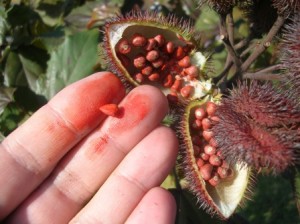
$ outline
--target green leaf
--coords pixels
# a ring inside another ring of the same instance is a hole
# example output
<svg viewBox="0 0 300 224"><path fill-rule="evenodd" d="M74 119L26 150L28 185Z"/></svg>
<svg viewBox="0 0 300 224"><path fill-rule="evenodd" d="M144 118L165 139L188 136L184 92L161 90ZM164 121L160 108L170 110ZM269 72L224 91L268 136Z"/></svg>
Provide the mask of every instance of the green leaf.
<svg viewBox="0 0 300 224"><path fill-rule="evenodd" d="M15 88L4 87L0 87L0 115L2 114L5 108L9 103L14 101L13 95L15 91Z"/></svg>
<svg viewBox="0 0 300 224"><path fill-rule="evenodd" d="M48 63L48 68L46 74L46 81L44 91L41 93L49 99L57 93L57 92L66 86L80 79L89 75L93 72L93 67L97 62L98 58L97 51L98 38L99 34L97 30L91 30L89 31L81 32L71 36L67 37L61 46L57 50L52 52L50 59Z"/></svg>
<svg viewBox="0 0 300 224"><path fill-rule="evenodd" d="M4 85L11 87L22 86L26 86L28 85L24 71L18 54L14 52L10 51L5 64L4 73Z"/></svg>
<svg viewBox="0 0 300 224"><path fill-rule="evenodd" d="M6 22L6 13L4 7L1 7L0 5L0 46L3 45L5 35L7 31L8 27L7 23Z"/></svg>

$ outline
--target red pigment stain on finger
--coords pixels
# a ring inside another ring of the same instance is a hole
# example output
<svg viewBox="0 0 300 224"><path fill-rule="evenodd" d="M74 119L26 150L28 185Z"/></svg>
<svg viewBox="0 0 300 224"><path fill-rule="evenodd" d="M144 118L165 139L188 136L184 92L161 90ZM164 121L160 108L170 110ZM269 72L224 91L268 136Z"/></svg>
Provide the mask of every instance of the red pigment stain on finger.
<svg viewBox="0 0 300 224"><path fill-rule="evenodd" d="M148 95L142 94L131 94L133 95L129 95L125 103L119 110L117 119L110 131L123 132L133 128L137 126L146 116L150 111L150 100Z"/></svg>
<svg viewBox="0 0 300 224"><path fill-rule="evenodd" d="M59 104L58 109L75 128L81 132L94 127L106 117L102 113L99 109L102 105L113 103L117 103L124 97L125 93L124 87L117 77L113 75L103 75L103 78L92 79L83 83L74 84L70 89L67 89L61 93L64 97L60 97L60 94L54 98L54 104ZM69 102L67 104L63 98L68 98Z"/></svg>
<svg viewBox="0 0 300 224"><path fill-rule="evenodd" d="M96 138L92 140L89 144L89 149L88 152L87 150L88 156L91 160L97 158L94 153L101 153L105 149L109 142L109 138L108 134L103 134L103 135Z"/></svg>

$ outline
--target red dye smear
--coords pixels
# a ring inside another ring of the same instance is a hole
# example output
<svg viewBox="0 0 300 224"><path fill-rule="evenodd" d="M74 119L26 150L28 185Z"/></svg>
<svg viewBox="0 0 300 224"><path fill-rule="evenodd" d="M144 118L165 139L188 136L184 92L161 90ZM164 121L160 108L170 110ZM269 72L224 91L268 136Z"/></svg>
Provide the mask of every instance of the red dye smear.
<svg viewBox="0 0 300 224"><path fill-rule="evenodd" d="M89 144L89 150L87 152L87 156L92 160L96 158L94 153L100 153L104 150L107 145L109 141L109 136L106 134L102 135L104 136L99 136L99 137L92 140L91 141Z"/></svg>
<svg viewBox="0 0 300 224"><path fill-rule="evenodd" d="M150 111L150 100L148 95L140 94L131 94L133 95L128 95L126 102L123 107L120 107L120 112L119 110L117 120L111 128L110 131L114 131L119 133L122 132L129 130L137 126L145 117Z"/></svg>
<svg viewBox="0 0 300 224"><path fill-rule="evenodd" d="M99 109L102 105L110 103L117 103L123 98L125 93L124 88L119 80L112 74L108 75L103 75L102 78L92 79L87 82L83 84L79 83L76 87L74 85L71 90L64 93L69 99L68 105L62 105L61 111L65 114L68 120L72 123L75 128L81 132L94 127L101 121L104 117L102 113Z"/></svg>

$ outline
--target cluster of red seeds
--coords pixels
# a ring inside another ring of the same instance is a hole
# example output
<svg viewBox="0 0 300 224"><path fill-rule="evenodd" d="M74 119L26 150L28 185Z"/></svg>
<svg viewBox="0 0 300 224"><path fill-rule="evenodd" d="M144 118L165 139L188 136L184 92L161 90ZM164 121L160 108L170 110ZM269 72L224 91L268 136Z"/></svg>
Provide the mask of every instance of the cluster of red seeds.
<svg viewBox="0 0 300 224"><path fill-rule="evenodd" d="M218 117L215 116L216 106L213 102L208 102L206 105L206 111L204 107L199 107L195 108L194 113L194 117L191 118L191 133L194 151L198 167L201 175L204 180L213 186L217 186L222 179L228 178L233 175L233 172L226 161L225 161L220 153L216 148L217 146L215 141L213 137L213 134L210 130L213 121L218 121Z"/></svg>
<svg viewBox="0 0 300 224"><path fill-rule="evenodd" d="M199 71L197 67L192 64L189 54L194 47L191 43L183 40L183 38L180 38L182 45L176 44L172 41L168 41L163 35L159 34L153 37L148 38L140 34L136 33L130 38L123 38L118 42L117 47L118 56L124 67L129 70L135 80L139 83L157 83L165 88L169 88L170 92L167 96L169 100L177 102L178 100L178 94L187 99L194 92L194 87L188 84L182 77L186 77L186 80L192 80L198 77Z"/></svg>

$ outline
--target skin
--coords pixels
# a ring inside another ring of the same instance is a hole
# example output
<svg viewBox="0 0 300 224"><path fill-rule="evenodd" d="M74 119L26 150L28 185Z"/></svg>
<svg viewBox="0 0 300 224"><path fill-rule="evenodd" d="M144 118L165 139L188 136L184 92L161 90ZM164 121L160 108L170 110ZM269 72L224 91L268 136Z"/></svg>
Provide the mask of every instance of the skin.
<svg viewBox="0 0 300 224"><path fill-rule="evenodd" d="M176 137L171 129L161 126L160 123L168 110L167 100L159 90L150 86L141 86L134 89L126 97L124 87L116 76L108 72L101 72L90 76L67 87L60 92L21 126L8 136L0 145L0 181L1 185L0 192L0 219L6 223L86 223L174 223L176 208L174 199L169 192L159 187L174 165L177 156L178 144ZM112 103L119 104L120 110L117 117L108 117L99 110L100 106Z"/></svg>

